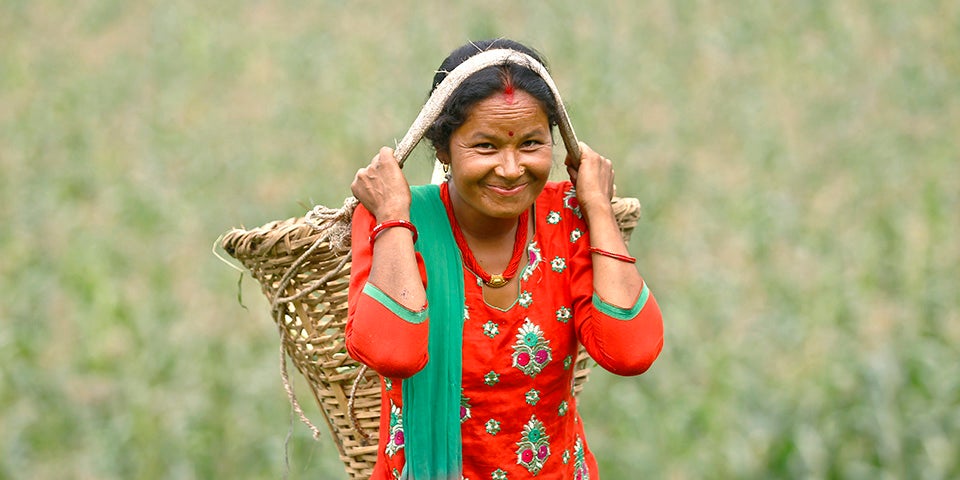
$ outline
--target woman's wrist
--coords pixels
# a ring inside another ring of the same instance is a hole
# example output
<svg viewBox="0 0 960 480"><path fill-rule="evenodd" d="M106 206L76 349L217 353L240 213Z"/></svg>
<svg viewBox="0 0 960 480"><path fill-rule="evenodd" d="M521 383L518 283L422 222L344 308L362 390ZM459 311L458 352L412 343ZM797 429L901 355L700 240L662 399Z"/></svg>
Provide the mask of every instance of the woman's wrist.
<svg viewBox="0 0 960 480"><path fill-rule="evenodd" d="M399 220L410 221L409 205L405 208L402 207L385 209L380 209L376 212L371 212L378 223L381 223L392 220Z"/></svg>
<svg viewBox="0 0 960 480"><path fill-rule="evenodd" d="M418 236L418 232L415 226L410 221L403 219L390 219L390 220L379 222L371 229L369 240L371 244L375 243L378 236L388 229L397 228L401 228L409 230L412 235L413 242L416 243Z"/></svg>

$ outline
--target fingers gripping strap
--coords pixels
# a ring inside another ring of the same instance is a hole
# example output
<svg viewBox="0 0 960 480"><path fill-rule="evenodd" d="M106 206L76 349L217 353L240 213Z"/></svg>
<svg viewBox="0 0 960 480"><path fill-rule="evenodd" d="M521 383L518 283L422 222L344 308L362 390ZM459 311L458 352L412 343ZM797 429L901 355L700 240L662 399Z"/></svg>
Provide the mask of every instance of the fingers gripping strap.
<svg viewBox="0 0 960 480"><path fill-rule="evenodd" d="M580 151L576 136L556 86L548 71L541 63L524 53L508 49L491 49L479 53L467 59L448 74L436 88L403 138L398 144L394 154L401 166L428 129L438 117L447 101L459 85L473 74L487 67L508 64L513 64L528 68L538 74L550 88L557 103L558 111L558 126L567 152L574 158L580 158Z"/></svg>

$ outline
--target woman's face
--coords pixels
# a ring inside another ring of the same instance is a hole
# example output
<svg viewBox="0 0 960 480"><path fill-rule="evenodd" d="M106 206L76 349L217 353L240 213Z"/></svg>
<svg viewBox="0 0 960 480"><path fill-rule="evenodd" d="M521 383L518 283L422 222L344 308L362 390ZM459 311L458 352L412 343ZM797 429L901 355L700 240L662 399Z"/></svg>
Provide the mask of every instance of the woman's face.
<svg viewBox="0 0 960 480"><path fill-rule="evenodd" d="M498 93L476 104L463 124L451 134L448 153L438 154L442 162L451 164L450 198L460 221L500 219L514 219L531 206L547 182L552 164L552 137L547 115L534 97L522 90L509 93Z"/></svg>

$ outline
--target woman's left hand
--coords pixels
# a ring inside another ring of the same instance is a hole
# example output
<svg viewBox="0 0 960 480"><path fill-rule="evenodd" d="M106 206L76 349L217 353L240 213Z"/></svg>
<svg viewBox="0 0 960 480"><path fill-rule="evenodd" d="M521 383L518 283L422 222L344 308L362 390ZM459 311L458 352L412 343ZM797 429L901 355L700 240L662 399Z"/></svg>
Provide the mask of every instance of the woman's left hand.
<svg viewBox="0 0 960 480"><path fill-rule="evenodd" d="M609 209L614 192L614 173L612 162L591 149L585 142L579 142L581 153L580 160L576 161L568 155L565 161L566 168L571 181L576 188L577 198L584 213L597 208Z"/></svg>

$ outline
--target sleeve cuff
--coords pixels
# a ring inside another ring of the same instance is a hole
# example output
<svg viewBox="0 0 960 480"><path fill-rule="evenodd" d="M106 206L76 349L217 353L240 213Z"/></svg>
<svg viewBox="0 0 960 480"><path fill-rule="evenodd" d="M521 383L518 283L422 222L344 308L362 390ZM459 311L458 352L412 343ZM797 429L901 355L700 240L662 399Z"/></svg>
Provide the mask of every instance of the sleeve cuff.
<svg viewBox="0 0 960 480"><path fill-rule="evenodd" d="M418 311L412 311L393 299L377 287L370 283L366 283L363 288L362 293L367 295L385 307L398 317L409 323L416 324L423 323L427 317L427 309L424 308Z"/></svg>
<svg viewBox="0 0 960 480"><path fill-rule="evenodd" d="M632 308L623 308L615 306L605 301L595 293L593 296L593 304L596 310L614 319L625 321L631 320L636 317L646 304L650 293L646 283L644 282L642 289L638 298Z"/></svg>

